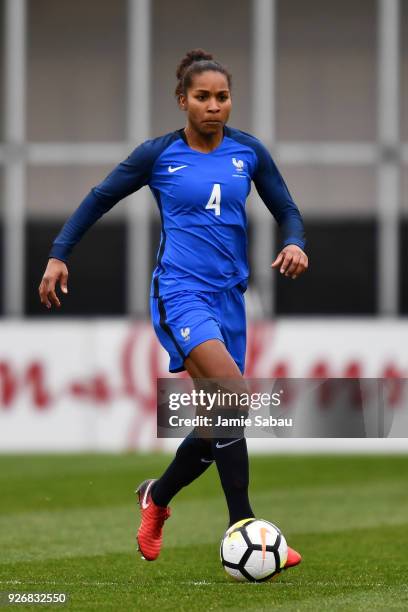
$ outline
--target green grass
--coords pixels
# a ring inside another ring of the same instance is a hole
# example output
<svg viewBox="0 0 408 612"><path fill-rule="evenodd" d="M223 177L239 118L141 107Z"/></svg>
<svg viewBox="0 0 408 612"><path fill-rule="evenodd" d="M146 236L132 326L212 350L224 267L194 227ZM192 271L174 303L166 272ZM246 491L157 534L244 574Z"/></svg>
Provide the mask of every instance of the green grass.
<svg viewBox="0 0 408 612"><path fill-rule="evenodd" d="M370 457L317 456L253 457L251 461L251 501L258 516L278 523L291 545L301 551L304 561L300 566L283 573L268 584L238 584L227 580L218 558L219 541L226 527L226 509L214 466L198 481L182 492L172 503L173 513L165 528L165 546L159 560L153 563L142 562L136 550L135 535L138 518L133 490L141 479L159 475L169 458L162 455L120 455L0 456L0 591L37 592L67 592L70 598L69 605L53 609L130 611L135 610L271 610L312 611L408 610L408 488L407 484L408 456ZM18 608L37 610L42 606L22 606Z"/></svg>

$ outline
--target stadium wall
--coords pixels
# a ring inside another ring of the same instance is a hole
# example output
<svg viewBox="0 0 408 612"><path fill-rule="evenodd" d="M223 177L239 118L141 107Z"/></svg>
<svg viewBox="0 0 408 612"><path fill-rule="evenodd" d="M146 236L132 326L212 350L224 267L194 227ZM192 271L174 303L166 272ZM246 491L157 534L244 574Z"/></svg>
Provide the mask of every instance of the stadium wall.
<svg viewBox="0 0 408 612"><path fill-rule="evenodd" d="M116 319L72 320L58 322L5 321L0 323L0 452L93 451L172 450L177 440L156 440L156 379L168 376L168 357L157 341L150 324ZM328 377L375 378L408 378L407 322L366 319L292 319L254 323L249 325L246 376L254 378L324 378ZM395 437L386 439L342 438L253 439L249 441L251 450L266 452L335 451L395 452L408 450L407 439ZM402 395L393 409L406 410L407 398Z"/></svg>

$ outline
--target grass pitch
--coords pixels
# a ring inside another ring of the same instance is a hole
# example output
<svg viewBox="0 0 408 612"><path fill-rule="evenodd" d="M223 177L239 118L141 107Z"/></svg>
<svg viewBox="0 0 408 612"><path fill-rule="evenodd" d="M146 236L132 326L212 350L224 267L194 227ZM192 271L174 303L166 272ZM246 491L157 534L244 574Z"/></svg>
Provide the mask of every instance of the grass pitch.
<svg viewBox="0 0 408 612"><path fill-rule="evenodd" d="M68 593L70 602L64 606L45 606L54 609L131 611L136 610L291 610L335 611L408 610L408 456L375 457L311 456L251 457L251 501L257 516L278 523L291 545L303 553L303 564L283 573L269 583L255 584L229 582L217 556L219 541L226 528L227 514L215 466L172 501L173 516L166 523L164 549L158 561L150 563L141 560L136 550L135 535L138 518L134 489L141 480L159 475L170 459L162 455L120 455L0 456L0 591ZM37 610L44 606L36 605L23 608Z"/></svg>

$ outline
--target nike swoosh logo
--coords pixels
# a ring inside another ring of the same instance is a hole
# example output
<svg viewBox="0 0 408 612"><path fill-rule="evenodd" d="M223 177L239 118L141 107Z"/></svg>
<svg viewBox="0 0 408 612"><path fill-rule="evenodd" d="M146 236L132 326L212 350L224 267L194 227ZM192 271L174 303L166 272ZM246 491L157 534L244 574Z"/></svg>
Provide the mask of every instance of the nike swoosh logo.
<svg viewBox="0 0 408 612"><path fill-rule="evenodd" d="M142 509L146 509L148 508L150 504L148 503L146 503L148 494L154 482L153 479L146 488L144 496L142 500Z"/></svg>
<svg viewBox="0 0 408 612"><path fill-rule="evenodd" d="M213 461L213 459L209 459L201 458L201 462L206 463L212 463Z"/></svg>
<svg viewBox="0 0 408 612"><path fill-rule="evenodd" d="M245 438L237 438L239 439L235 439L227 443L223 444L220 444L217 440L216 447L216 448L220 449L226 447L235 443Z"/></svg>
<svg viewBox="0 0 408 612"><path fill-rule="evenodd" d="M183 168L187 167L187 165L183 165L176 167L168 166L168 171L169 173L173 173Z"/></svg>

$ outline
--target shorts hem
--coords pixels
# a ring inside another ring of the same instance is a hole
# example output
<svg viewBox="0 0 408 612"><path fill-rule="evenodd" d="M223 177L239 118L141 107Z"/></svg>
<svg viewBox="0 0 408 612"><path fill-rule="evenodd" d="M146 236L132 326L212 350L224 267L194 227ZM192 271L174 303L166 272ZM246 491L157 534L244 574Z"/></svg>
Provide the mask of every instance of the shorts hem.
<svg viewBox="0 0 408 612"><path fill-rule="evenodd" d="M172 373L179 373L187 370L186 369L184 366L179 367L174 369L170 369L169 367L169 372Z"/></svg>
<svg viewBox="0 0 408 612"><path fill-rule="evenodd" d="M185 359L188 357L192 350L201 344L207 341L212 340L214 339L219 340L225 344L225 343L224 339L219 337L212 334L213 335L206 336L199 340L190 348L189 348L188 352L185 352ZM184 361L182 366L176 366L172 368L169 367L169 372L172 373L177 373L187 370L184 366Z"/></svg>

